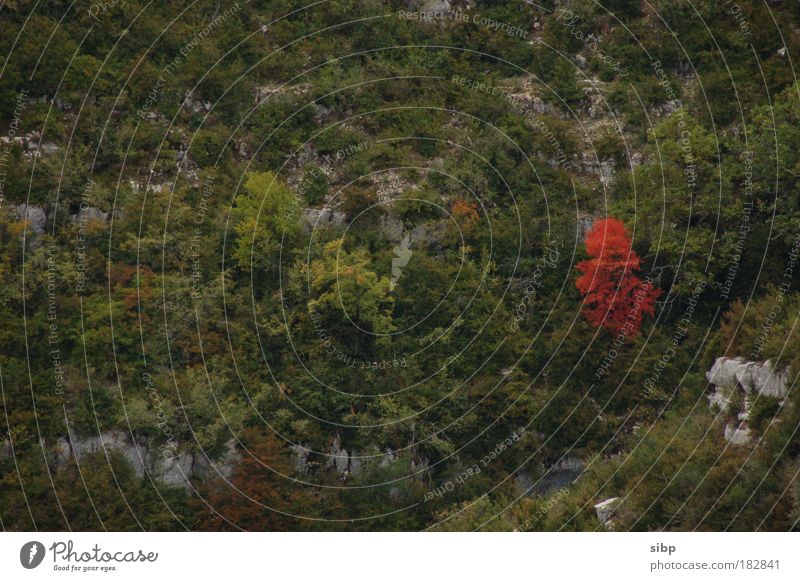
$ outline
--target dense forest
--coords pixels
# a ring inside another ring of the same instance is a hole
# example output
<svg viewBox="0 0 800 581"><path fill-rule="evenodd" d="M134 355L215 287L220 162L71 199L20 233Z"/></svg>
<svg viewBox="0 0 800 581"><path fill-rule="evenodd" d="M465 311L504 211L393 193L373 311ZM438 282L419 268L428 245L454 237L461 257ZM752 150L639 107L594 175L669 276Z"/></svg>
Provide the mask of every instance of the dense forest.
<svg viewBox="0 0 800 581"><path fill-rule="evenodd" d="M800 87L793 62L800 48L800 4L793 0L349 0L289 1L4 0L0 5L0 521L1 530L535 531L792 530L800 529L800 397L794 388L800 365Z"/></svg>

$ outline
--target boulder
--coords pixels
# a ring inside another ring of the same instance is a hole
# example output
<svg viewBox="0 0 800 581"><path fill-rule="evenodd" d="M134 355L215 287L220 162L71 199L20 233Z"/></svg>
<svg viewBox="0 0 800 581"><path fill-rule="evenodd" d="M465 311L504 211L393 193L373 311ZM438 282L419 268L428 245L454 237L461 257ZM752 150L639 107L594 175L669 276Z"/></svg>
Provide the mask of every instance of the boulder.
<svg viewBox="0 0 800 581"><path fill-rule="evenodd" d="M19 220L23 220L27 221L29 231L36 234L40 235L45 233L47 221L46 211L43 208L22 203L15 208Z"/></svg>
<svg viewBox="0 0 800 581"><path fill-rule="evenodd" d="M85 223L94 221L107 222L109 217L109 213L104 212L98 208L91 206L87 206L81 208L77 214L72 217L72 222L81 222Z"/></svg>
<svg viewBox="0 0 800 581"><path fill-rule="evenodd" d="M445 0L426 0L420 3L420 11L423 12L433 13L437 15L443 15L448 13L451 9L451 5L449 1Z"/></svg>
<svg viewBox="0 0 800 581"><path fill-rule="evenodd" d="M724 436L727 441L736 445L742 445L751 442L752 438L749 428L748 428L745 423L736 424L730 423L725 426Z"/></svg>
<svg viewBox="0 0 800 581"><path fill-rule="evenodd" d="M551 467L534 483L530 489L532 493L542 495L568 487L584 472L586 466L582 460L572 457L567 457L558 462Z"/></svg>
<svg viewBox="0 0 800 581"><path fill-rule="evenodd" d="M45 155L52 155L58 153L61 149L59 145L51 142L45 142L41 144L40 149L41 153Z"/></svg>
<svg viewBox="0 0 800 581"><path fill-rule="evenodd" d="M314 229L326 226L336 227L344 225L346 221L346 215L342 212L334 210L328 207L319 209L309 208L304 211L301 218L304 226L307 231L313 231Z"/></svg>
<svg viewBox="0 0 800 581"><path fill-rule="evenodd" d="M733 358L721 357L716 359L712 367L706 374L707 381L714 386L714 391L708 396L710 408L736 415L736 421L728 423L724 431L724 438L732 444L741 445L750 443L753 438L747 423L753 396L783 399L787 393L787 385L790 369L775 370L771 361L759 362L747 361L740 357ZM743 395L743 402L739 409L729 410L734 395L737 391Z"/></svg>
<svg viewBox="0 0 800 581"><path fill-rule="evenodd" d="M620 497L612 497L600 502L594 506L596 513L598 519L608 531L613 527L611 520L620 501Z"/></svg>

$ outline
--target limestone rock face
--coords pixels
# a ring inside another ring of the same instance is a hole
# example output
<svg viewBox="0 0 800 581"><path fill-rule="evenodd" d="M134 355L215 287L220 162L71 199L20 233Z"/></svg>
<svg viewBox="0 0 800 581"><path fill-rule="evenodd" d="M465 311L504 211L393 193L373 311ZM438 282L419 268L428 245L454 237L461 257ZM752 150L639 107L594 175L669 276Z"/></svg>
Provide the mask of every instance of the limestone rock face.
<svg viewBox="0 0 800 581"><path fill-rule="evenodd" d="M572 457L566 457L549 468L544 473L540 478L536 479L531 475L519 475L518 484L524 484L526 479L530 481L525 490L535 494L543 495L568 487L584 472L586 465L584 461L578 458Z"/></svg>
<svg viewBox="0 0 800 581"><path fill-rule="evenodd" d="M203 479L212 479L218 477L229 479L232 475L235 468L241 459L241 455L236 446L236 441L232 439L226 442L224 450L218 458L212 459L204 454L195 457L195 462L193 468L194 474Z"/></svg>
<svg viewBox="0 0 800 581"><path fill-rule="evenodd" d="M104 212L98 208L92 206L88 206L80 209L78 213L72 217L72 222L93 222L91 221L107 222L109 217L108 213Z"/></svg>
<svg viewBox="0 0 800 581"><path fill-rule="evenodd" d="M155 463L153 476L158 480L167 485L190 488L189 480L192 475L195 462L192 454L180 454L160 459Z"/></svg>
<svg viewBox="0 0 800 581"><path fill-rule="evenodd" d="M385 215L381 217L380 230L382 237L389 242L394 243L400 243L407 235L411 249L418 248L426 248L437 247L441 242L447 231L448 223L443 220L425 222L410 229L406 228L401 220L391 215Z"/></svg>
<svg viewBox="0 0 800 581"><path fill-rule="evenodd" d="M295 470L299 473L305 473L308 469L308 458L310 450L300 444L292 444L290 447L295 460L293 462Z"/></svg>
<svg viewBox="0 0 800 581"><path fill-rule="evenodd" d="M301 444L292 444L290 447L294 457L293 462L295 470L300 473L307 473L314 470L320 466L320 461L313 458L321 459L321 464L326 468L335 470L339 474L344 477L357 474L367 468L377 466L384 468L401 458L398 453L388 448L382 452L376 448L366 450L351 454L347 450L342 448L339 438L335 437L330 448L326 454L315 453L309 448Z"/></svg>
<svg viewBox="0 0 800 581"><path fill-rule="evenodd" d="M718 387L726 389L735 389L737 380L737 372L744 363L743 358L731 358L721 357L716 359L711 369L706 374L706 378L708 382Z"/></svg>
<svg viewBox="0 0 800 581"><path fill-rule="evenodd" d="M61 148L57 144L50 142L45 142L41 144L40 150L43 154L48 155L53 155L59 152Z"/></svg>
<svg viewBox="0 0 800 581"><path fill-rule="evenodd" d="M598 519L608 531L613 528L613 523L612 518L617 507L620 501L620 497L611 497L599 503L594 506Z"/></svg>
<svg viewBox="0 0 800 581"><path fill-rule="evenodd" d="M750 443L753 439L747 423L753 399L760 397L783 399L787 393L787 385L790 369L786 368L779 370L775 369L771 361L759 362L748 361L740 357L731 358L721 357L716 359L710 370L706 374L706 379L714 388L708 397L709 407L720 412L733 414L736 418L726 425L724 433L725 439L732 444L741 445ZM741 396L741 403L737 409L730 409L737 395Z"/></svg>
<svg viewBox="0 0 800 581"><path fill-rule="evenodd" d="M70 439L61 437L57 442L57 462L62 463L71 462L73 456L79 461L89 454L104 451L107 455L118 450L130 462L139 478L144 477L146 471L145 467L148 451L146 447L138 442L134 442L128 435L120 430L112 430L97 436Z"/></svg>
<svg viewBox="0 0 800 581"><path fill-rule="evenodd" d="M716 359L712 367L706 374L706 379L713 385L724 390L734 390L740 387L747 395L754 394L778 398L786 397L789 369L775 370L771 361L762 362L749 362L740 357L733 358L721 357Z"/></svg>
<svg viewBox="0 0 800 581"><path fill-rule="evenodd" d="M752 439L749 429L743 421L742 423L737 426L730 423L725 426L724 436L726 440L733 444L741 445L750 443Z"/></svg>
<svg viewBox="0 0 800 581"><path fill-rule="evenodd" d="M16 212L19 219L27 221L29 231L39 235L44 234L46 229L47 219L46 213L43 208L22 203L16 207Z"/></svg>
<svg viewBox="0 0 800 581"><path fill-rule="evenodd" d="M332 444L329 452L328 465L332 467L341 474L344 474L349 468L349 454L347 450L342 448L338 436Z"/></svg>
<svg viewBox="0 0 800 581"><path fill-rule="evenodd" d="M763 365L752 370L753 385L757 392L764 396L779 398L784 398L787 393L787 382L789 373L789 369L784 369L780 371L774 370L770 361L766 361Z"/></svg>
<svg viewBox="0 0 800 581"><path fill-rule="evenodd" d="M203 452L197 453L193 451L151 446L144 438L135 439L128 433L121 430L111 430L96 436L70 438L64 437L56 441L55 454L55 466L82 460L89 454L104 451L109 454L115 451L119 451L133 467L138 478L144 478L148 476L161 483L190 490L192 488L190 480L195 477L203 478L230 477L240 458L233 439L227 442L224 451L218 459L211 460Z"/></svg>
<svg viewBox="0 0 800 581"><path fill-rule="evenodd" d="M340 226L344 225L346 221L346 217L344 213L326 207L319 209L311 208L304 210L302 218L303 224L307 231L311 231L317 228L328 226Z"/></svg>

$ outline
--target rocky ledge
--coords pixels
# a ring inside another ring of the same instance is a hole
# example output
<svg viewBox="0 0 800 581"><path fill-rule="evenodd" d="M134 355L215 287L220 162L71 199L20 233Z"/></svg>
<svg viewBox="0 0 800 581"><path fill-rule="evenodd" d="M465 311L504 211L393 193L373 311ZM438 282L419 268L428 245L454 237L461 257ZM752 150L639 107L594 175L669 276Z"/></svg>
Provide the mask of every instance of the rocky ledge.
<svg viewBox="0 0 800 581"><path fill-rule="evenodd" d="M752 436L748 421L754 400L760 397L774 398L780 400L782 406L787 393L790 368L775 369L771 361L759 362L748 361L741 357L730 358L721 357L716 359L712 367L706 374L706 379L713 388L708 397L710 408L736 417L728 422L724 431L725 439L733 444L746 444L752 442Z"/></svg>
<svg viewBox="0 0 800 581"><path fill-rule="evenodd" d="M55 462L57 466L81 460L88 454L104 451L108 454L117 450L130 462L139 478L148 477L159 483L191 490L192 486L191 481L196 478L206 480L220 477L229 478L240 457L234 440L228 441L222 454L216 459L212 459L201 451L182 450L164 446L159 447L152 445L145 439L133 439L130 434L120 430L105 431L99 436L82 437L70 439L65 437L59 439L56 444Z"/></svg>

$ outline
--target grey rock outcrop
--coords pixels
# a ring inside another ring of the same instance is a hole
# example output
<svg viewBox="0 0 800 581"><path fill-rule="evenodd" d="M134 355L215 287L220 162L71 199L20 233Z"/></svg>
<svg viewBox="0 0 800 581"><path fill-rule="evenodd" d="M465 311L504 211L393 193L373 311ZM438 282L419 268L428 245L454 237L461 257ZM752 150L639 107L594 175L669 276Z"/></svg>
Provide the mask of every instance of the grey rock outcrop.
<svg viewBox="0 0 800 581"><path fill-rule="evenodd" d="M583 242L594 224L594 218L590 216L578 214L576 224L578 242Z"/></svg>
<svg viewBox="0 0 800 581"><path fill-rule="evenodd" d="M761 362L755 362L747 361L740 357L733 358L721 357L716 359L712 367L706 374L707 381L716 387L718 392L730 394L738 388L748 395L759 395L777 398L786 397L789 369L775 370L771 361Z"/></svg>
<svg viewBox="0 0 800 581"><path fill-rule="evenodd" d="M334 468L338 473L343 474L349 472L350 462L350 456L347 450L342 448L338 437L334 439L334 440L329 451L329 455L327 465Z"/></svg>
<svg viewBox="0 0 800 581"><path fill-rule="evenodd" d="M570 486L584 471L586 467L585 463L580 459L572 457L568 457L561 460L546 470L540 478L537 479L527 478L521 475L517 485L524 484L524 480L533 480L526 489L535 494L544 495Z"/></svg>
<svg viewBox="0 0 800 581"><path fill-rule="evenodd" d="M395 244L401 242L407 235L411 248L427 248L434 247L440 244L446 234L448 226L448 222L441 220L433 220L419 224L412 228L407 229L402 220L391 214L386 214L381 217L379 230L383 238L387 241Z"/></svg>
<svg viewBox="0 0 800 581"><path fill-rule="evenodd" d="M233 440L227 441L224 451L217 460L209 460L204 453L190 450L175 450L163 446L159 448L150 444L145 438L132 438L130 434L121 430L111 430L96 436L70 438L62 437L55 443L55 466L83 460L87 455L98 452L120 452L133 468L138 478L149 476L160 483L183 488L188 490L192 488L191 481L194 477L201 478L230 477L240 457Z"/></svg>
<svg viewBox="0 0 800 581"><path fill-rule="evenodd" d="M753 438L747 422L749 418L752 400L759 397L782 399L787 396L787 384L790 371L789 367L777 371L771 361L759 362L748 361L740 357L733 358L721 357L716 359L710 370L706 374L706 380L715 388L708 396L710 408L724 413L728 413L735 416L735 420L730 421L725 427L724 436L728 442L738 445L750 443Z"/></svg>
<svg viewBox="0 0 800 581"><path fill-rule="evenodd" d="M386 467L399 459L398 453L388 448L382 453L377 449L368 450L362 453L352 454L342 447L338 437L333 441L329 450L324 456L318 453L313 454L311 449L301 444L292 444L290 447L294 457L294 469L300 473L307 473L313 470L321 464L311 458L315 456L319 458L323 466L329 469L333 469L343 477L356 474L371 466Z"/></svg>
<svg viewBox="0 0 800 581"><path fill-rule="evenodd" d="M181 487L189 489L191 486L189 481L194 473L195 458L192 454L182 453L177 455L164 458L158 459L150 472L158 481L171 486Z"/></svg>
<svg viewBox="0 0 800 581"><path fill-rule="evenodd" d="M595 176L604 188L610 188L614 183L616 171L616 165L614 159L597 159L594 151L584 151L580 162L580 166L584 172Z"/></svg>
<svg viewBox="0 0 800 581"><path fill-rule="evenodd" d="M43 142L40 147L39 150L42 154L47 155L54 155L60 151L60 146L54 143L50 142Z"/></svg>
<svg viewBox="0 0 800 581"><path fill-rule="evenodd" d="M730 423L725 426L724 436L726 440L733 444L741 445L746 444L752 441L752 437L749 429L744 422L737 425Z"/></svg>
<svg viewBox="0 0 800 581"><path fill-rule="evenodd" d="M109 217L108 213L104 212L98 208L91 206L86 206L81 208L80 208L78 213L72 217L72 222L90 222L94 221L107 222Z"/></svg>
<svg viewBox="0 0 800 581"><path fill-rule="evenodd" d="M43 208L22 203L15 208L19 220L24 220L28 222L28 228L30 232L40 235L45 233L47 221L47 216L45 211Z"/></svg>
<svg viewBox="0 0 800 581"><path fill-rule="evenodd" d="M319 209L309 208L303 211L302 220L304 226L307 231L312 231L315 229L326 226L336 227L343 226L346 221L346 215L342 212L334 210L328 207Z"/></svg>
<svg viewBox="0 0 800 581"><path fill-rule="evenodd" d="M56 459L58 464L64 464L70 462L73 456L80 461L90 454L102 451L109 453L113 451L119 451L132 465L138 477L143 477L146 471L145 466L148 452L143 442L135 442L126 434L118 429L113 431L105 432L98 436L78 437L71 439L64 437L59 439L56 444Z"/></svg>
<svg viewBox="0 0 800 581"><path fill-rule="evenodd" d="M290 448L294 457L294 468L299 473L305 473L308 471L309 467L308 457L310 453L309 449L300 444L292 444Z"/></svg>
<svg viewBox="0 0 800 581"><path fill-rule="evenodd" d="M425 12L431 12L438 15L443 15L451 10L451 3L446 0L426 0L420 3L420 11Z"/></svg>
<svg viewBox="0 0 800 581"><path fill-rule="evenodd" d="M613 522L612 518L620 501L620 497L612 497L600 502L594 506L596 513L598 519L607 530L613 529Z"/></svg>

